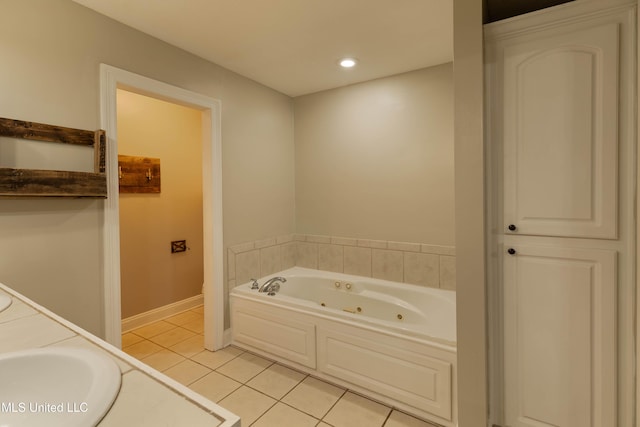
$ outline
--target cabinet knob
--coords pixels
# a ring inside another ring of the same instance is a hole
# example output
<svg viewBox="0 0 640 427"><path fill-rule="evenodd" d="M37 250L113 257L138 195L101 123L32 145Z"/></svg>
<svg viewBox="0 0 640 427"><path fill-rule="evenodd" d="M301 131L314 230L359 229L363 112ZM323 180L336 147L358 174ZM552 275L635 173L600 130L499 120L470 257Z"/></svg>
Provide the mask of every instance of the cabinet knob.
<svg viewBox="0 0 640 427"><path fill-rule="evenodd" d="M514 231L517 229L516 225L513 224L509 224L507 228L509 229L507 230Z"/></svg>
<svg viewBox="0 0 640 427"><path fill-rule="evenodd" d="M516 254L516 250L514 248L510 248L506 251L511 255L512 255Z"/></svg>

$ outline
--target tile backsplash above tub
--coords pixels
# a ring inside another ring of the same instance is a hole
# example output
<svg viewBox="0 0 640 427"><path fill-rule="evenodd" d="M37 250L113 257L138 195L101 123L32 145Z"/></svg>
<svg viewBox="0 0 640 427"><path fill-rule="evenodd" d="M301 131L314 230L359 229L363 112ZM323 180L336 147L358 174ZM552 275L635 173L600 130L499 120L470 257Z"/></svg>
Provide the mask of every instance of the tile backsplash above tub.
<svg viewBox="0 0 640 427"><path fill-rule="evenodd" d="M455 247L415 243L357 239L341 237L296 234L276 237L232 246L228 248L228 284L230 289L251 279L266 276L296 266L363 276L437 288L455 290Z"/></svg>

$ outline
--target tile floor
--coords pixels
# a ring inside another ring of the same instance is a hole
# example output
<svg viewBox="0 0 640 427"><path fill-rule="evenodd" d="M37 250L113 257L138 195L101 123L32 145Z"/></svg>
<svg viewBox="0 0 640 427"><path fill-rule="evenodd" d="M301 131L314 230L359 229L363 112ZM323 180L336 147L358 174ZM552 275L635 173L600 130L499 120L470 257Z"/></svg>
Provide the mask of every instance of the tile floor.
<svg viewBox="0 0 640 427"><path fill-rule="evenodd" d="M356 394L344 389L238 348L231 346L213 353L203 349L203 307L201 306L123 334L122 343L124 351L240 416L243 427L251 426L258 427L312 426L325 427L432 427L433 425Z"/></svg>

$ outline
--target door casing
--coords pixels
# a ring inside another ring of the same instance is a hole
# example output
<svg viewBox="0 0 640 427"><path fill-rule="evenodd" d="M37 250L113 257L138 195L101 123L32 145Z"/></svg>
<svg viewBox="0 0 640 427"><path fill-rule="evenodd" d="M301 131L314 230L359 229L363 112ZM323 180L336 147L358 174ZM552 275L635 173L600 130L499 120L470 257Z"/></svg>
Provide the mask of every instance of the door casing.
<svg viewBox="0 0 640 427"><path fill-rule="evenodd" d="M105 64L100 65L100 90L101 128L107 132L107 188L108 196L104 204L104 260L104 321L106 341L117 347L121 348L121 305L119 216L118 179L117 167L118 161L116 110L116 92L118 88L200 110L203 114L203 231L204 267L204 345L207 350L218 350L224 346L224 317L222 184L221 101Z"/></svg>

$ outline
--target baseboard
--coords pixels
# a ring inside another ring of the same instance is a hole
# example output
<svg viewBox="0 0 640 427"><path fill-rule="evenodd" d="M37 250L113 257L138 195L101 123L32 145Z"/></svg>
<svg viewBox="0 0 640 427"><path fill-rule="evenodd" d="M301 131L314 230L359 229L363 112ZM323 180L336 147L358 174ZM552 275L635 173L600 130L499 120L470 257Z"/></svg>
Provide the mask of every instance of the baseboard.
<svg viewBox="0 0 640 427"><path fill-rule="evenodd" d="M160 307L146 312L135 315L122 320L122 334L145 325L179 313L204 304L204 300L203 293L195 296Z"/></svg>

